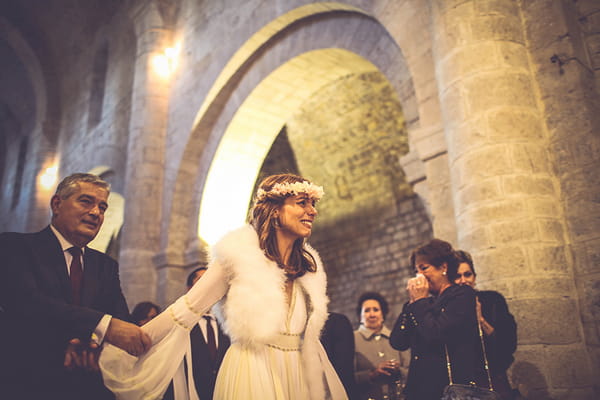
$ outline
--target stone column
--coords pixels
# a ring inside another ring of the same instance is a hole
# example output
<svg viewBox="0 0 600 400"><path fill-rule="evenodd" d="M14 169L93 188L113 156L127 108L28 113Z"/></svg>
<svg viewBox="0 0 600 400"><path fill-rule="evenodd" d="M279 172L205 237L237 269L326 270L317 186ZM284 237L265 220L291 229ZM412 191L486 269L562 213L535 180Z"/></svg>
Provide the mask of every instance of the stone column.
<svg viewBox="0 0 600 400"><path fill-rule="evenodd" d="M414 129L412 133L411 152L400 158L400 163L406 175L407 180L422 200L423 198L430 219L435 237L448 241L453 244L457 243L456 234L456 224L454 216L454 206L452 201L448 163L448 157L444 135L444 131L442 125L435 125L424 128Z"/></svg>
<svg viewBox="0 0 600 400"><path fill-rule="evenodd" d="M40 180L41 175L45 173L46 168L53 166L56 163L57 151L56 139L59 125L58 122L52 119L47 119L42 123L38 123L32 132L29 141L30 148L28 151L31 155L30 159L24 172L23 182L28 182L30 192L27 196L29 204L26 220L26 226L25 231L37 231L49 224L51 215L50 202L52 196L59 182L57 181L53 187L47 188L42 187ZM58 174L57 179L60 181L63 177Z"/></svg>
<svg viewBox="0 0 600 400"><path fill-rule="evenodd" d="M125 211L120 254L119 258L121 280L130 308L140 301L147 300L156 301L156 271L152 259L159 250L159 241L164 167L164 154L170 81L168 77L163 77L157 74L153 67L153 57L168 47L172 32L164 28L161 16L154 1L139 2L131 12L131 18L134 24L137 40L134 79L133 83L124 193L125 201Z"/></svg>
<svg viewBox="0 0 600 400"><path fill-rule="evenodd" d="M529 398L585 399L593 396L589 361L582 336L582 324L579 317L577 296L573 276L573 262L566 241L565 221L559 195L559 182L551 167L548 134L542 118L542 106L533 76L518 2L512 0L474 1L433 0L434 51L450 168L459 246L473 254L478 276L478 288L497 290L506 296L518 324L519 346L511 373L513 384L523 384Z"/></svg>
<svg viewBox="0 0 600 400"><path fill-rule="evenodd" d="M548 128L550 147L554 155L554 166L559 179L569 241L574 261L575 285L578 289L580 310L587 350L593 362L592 376L600 377L600 173L600 73L600 53L593 50L600 48L600 2L592 0L576 1L537 0L536 2L522 2L522 13L525 20L534 22L527 25L527 38L537 80L540 84L540 95L544 102L546 124ZM596 398L600 398L600 380L596 380ZM548 41L549 37L557 39Z"/></svg>

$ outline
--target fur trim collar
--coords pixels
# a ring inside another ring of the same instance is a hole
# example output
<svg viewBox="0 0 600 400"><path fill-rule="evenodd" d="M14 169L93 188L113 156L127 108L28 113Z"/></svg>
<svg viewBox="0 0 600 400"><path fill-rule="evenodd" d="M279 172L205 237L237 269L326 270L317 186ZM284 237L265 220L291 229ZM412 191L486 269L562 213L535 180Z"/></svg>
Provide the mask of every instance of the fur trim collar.
<svg viewBox="0 0 600 400"><path fill-rule="evenodd" d="M253 227L246 225L227 234L212 248L212 255L227 272L230 286L226 296L212 309L232 340L248 346L261 346L280 333L278 327L283 326L287 314L285 298L285 273L272 261L266 258L259 246L258 237ZM314 257L317 267L316 273L307 273L297 281L307 297L309 315L304 336L302 356L312 399L322 399L324 392L322 371L314 367L319 364L319 338L327 317L326 275L319 255L311 246L305 244L305 249Z"/></svg>

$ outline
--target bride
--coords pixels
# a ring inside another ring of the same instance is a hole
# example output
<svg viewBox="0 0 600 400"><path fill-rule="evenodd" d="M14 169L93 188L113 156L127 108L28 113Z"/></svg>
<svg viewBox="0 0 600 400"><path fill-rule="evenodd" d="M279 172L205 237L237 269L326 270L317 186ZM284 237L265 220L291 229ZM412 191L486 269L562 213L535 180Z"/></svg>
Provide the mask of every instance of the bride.
<svg viewBox="0 0 600 400"><path fill-rule="evenodd" d="M161 314L142 327L152 338L153 347L138 359L109 344L105 345L99 362L105 384L121 400L160 399L173 379L176 400L197 400L192 378L185 380L184 359L188 370L192 368L190 358L183 356L190 351L189 330L213 304L213 311L232 341L218 373L213 399L301 400L346 399L346 394L319 341L320 332L327 318L326 276L318 253L306 243L317 213L315 206L323 194L322 188L301 177L290 174L268 176L261 183L257 192L249 224L227 234L212 249L212 260L207 271L188 293L178 299Z"/></svg>

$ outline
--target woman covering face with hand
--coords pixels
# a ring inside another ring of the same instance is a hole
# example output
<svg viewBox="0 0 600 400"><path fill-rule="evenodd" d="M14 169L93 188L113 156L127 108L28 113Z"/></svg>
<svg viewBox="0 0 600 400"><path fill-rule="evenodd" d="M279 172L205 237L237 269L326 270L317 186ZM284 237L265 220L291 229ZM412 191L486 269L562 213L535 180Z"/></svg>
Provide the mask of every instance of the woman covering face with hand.
<svg viewBox="0 0 600 400"><path fill-rule="evenodd" d="M470 287L453 284L457 274L458 263L451 245L439 239L435 239L415 249L411 254L410 261L418 276L409 280L407 287L409 298L391 333L390 342L393 348L400 350L411 349L411 359L405 393L409 400L437 400L441 397L444 387L449 384L449 378L446 359L446 348L452 364L452 376L454 383L467 384L472 381L483 384L487 382L478 331L475 307L475 291Z"/></svg>
<svg viewBox="0 0 600 400"><path fill-rule="evenodd" d="M325 272L317 252L306 243L317 215L316 204L323 194L322 188L297 175L281 174L265 178L259 186L251 213L250 223L225 235L212 249L212 261L203 277L184 295L157 317L142 327L152 337L153 347L145 356L135 360L112 346L104 349L100 362L105 384L122 400L160 399L176 371L193 368L189 360L184 367L189 331L208 309L216 303L212 310L231 340L217 377L213 399L286 400L300 400L347 399L346 393L319 340L320 333L328 316ZM174 379L175 400L195 399L194 393L189 391L190 382Z"/></svg>
<svg viewBox="0 0 600 400"><path fill-rule="evenodd" d="M356 400L367 400L393 399L398 390L402 390L402 386L405 381L408 370L409 356L406 352L400 352L392 348L389 343L390 331L383 323L388 312L388 303L382 295L376 292L368 292L360 295L357 306L357 314L360 319L360 327L354 332L355 346L355 373L357 392Z"/></svg>
<svg viewBox="0 0 600 400"><path fill-rule="evenodd" d="M513 399L513 393L506 372L514 360L513 355L516 349L517 341L517 330L516 323L508 308L505 298L499 293L495 291L477 291L477 317L483 331L486 350L494 389L505 399ZM471 255L467 251L457 250L456 254L459 264L457 276L455 280L456 284L469 286L475 289L476 283L476 273Z"/></svg>

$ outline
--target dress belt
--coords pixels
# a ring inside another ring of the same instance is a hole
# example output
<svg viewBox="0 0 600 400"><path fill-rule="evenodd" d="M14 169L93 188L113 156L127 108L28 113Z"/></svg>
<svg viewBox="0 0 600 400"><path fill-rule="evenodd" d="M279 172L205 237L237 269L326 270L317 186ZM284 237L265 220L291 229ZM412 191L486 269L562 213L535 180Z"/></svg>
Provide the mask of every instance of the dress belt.
<svg viewBox="0 0 600 400"><path fill-rule="evenodd" d="M267 343L267 346L283 351L300 351L301 344L303 339L302 334L283 333L279 333L278 335L270 339L269 343Z"/></svg>

